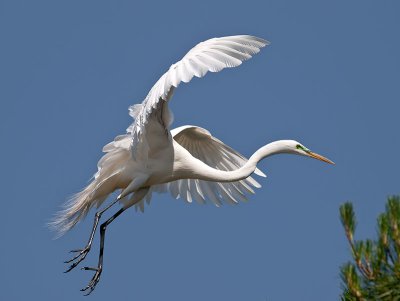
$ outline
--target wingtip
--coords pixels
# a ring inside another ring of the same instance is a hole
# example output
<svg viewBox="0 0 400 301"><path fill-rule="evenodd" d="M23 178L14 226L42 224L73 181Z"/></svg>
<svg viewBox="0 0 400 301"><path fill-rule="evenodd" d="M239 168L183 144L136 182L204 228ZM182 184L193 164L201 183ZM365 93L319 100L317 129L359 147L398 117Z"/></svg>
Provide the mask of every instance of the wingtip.
<svg viewBox="0 0 400 301"><path fill-rule="evenodd" d="M267 176L267 175L257 168L256 169L254 172L256 175L266 178Z"/></svg>
<svg viewBox="0 0 400 301"><path fill-rule="evenodd" d="M250 37L262 45L259 46L262 47L268 46L272 43L271 42L267 40L256 36L250 35L248 36Z"/></svg>

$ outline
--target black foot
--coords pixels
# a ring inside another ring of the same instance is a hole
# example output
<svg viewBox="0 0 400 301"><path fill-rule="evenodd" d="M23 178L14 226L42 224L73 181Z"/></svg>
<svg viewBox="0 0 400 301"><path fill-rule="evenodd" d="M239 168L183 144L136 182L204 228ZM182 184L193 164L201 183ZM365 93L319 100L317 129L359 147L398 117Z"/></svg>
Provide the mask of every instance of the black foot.
<svg viewBox="0 0 400 301"><path fill-rule="evenodd" d="M96 268L92 267L84 267L80 269L82 270L86 270L95 271L95 273L94 275L87 286L84 288L80 290L82 291L89 291L84 295L86 296L92 293L96 286L100 280L100 278L102 271L102 267L100 266Z"/></svg>
<svg viewBox="0 0 400 301"><path fill-rule="evenodd" d="M69 263L73 262L66 271L63 273L66 273L70 271L76 267L79 263L85 259L90 250L90 246L86 246L84 249L72 250L71 249L70 253L78 253L73 258L64 262L65 263ZM76 261L74 262L72 261Z"/></svg>

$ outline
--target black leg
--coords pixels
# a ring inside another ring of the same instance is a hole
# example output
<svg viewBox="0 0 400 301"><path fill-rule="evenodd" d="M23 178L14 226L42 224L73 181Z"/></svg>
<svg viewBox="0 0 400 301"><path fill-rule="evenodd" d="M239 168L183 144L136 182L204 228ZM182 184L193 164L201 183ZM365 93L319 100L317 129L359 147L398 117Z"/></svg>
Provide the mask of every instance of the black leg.
<svg viewBox="0 0 400 301"><path fill-rule="evenodd" d="M103 261L104 244L106 229L108 225L112 222L122 213L127 209L125 208L121 208L121 209L116 212L116 213L100 226L100 249L99 253L98 266L96 267L83 267L82 270L86 270L95 271L95 273L88 285L84 288L80 290L83 291L89 290L87 294L85 295L88 295L94 290L100 279L101 273L102 273Z"/></svg>
<svg viewBox="0 0 400 301"><path fill-rule="evenodd" d="M149 187L142 188L137 190L128 202L124 203L124 207L119 210L105 222L100 226L100 249L98 263L98 267L85 267L81 270L87 270L94 271L95 273L88 285L80 291L90 290L86 295L89 295L95 288L99 281L102 272L105 234L107 226L112 222L123 212L130 207L142 200L149 190ZM114 202L104 209L96 214L96 216L91 235L88 243L85 249L91 250L90 249L96 229L100 219L101 215L118 201L121 199L117 198ZM88 251L84 255L80 250L80 254L72 259L72 261L77 259L77 262L73 264L73 267L68 270L68 271L77 266L86 256Z"/></svg>
<svg viewBox="0 0 400 301"><path fill-rule="evenodd" d="M110 208L117 202L118 202L118 198L117 200L115 200L109 205L105 208L95 214L95 217L93 227L87 244L83 249L71 250L70 253L77 253L72 259L65 261L65 263L69 263L73 262L69 267L64 273L66 273L70 271L76 267L79 263L85 259L91 248L93 240L98 224L103 213Z"/></svg>

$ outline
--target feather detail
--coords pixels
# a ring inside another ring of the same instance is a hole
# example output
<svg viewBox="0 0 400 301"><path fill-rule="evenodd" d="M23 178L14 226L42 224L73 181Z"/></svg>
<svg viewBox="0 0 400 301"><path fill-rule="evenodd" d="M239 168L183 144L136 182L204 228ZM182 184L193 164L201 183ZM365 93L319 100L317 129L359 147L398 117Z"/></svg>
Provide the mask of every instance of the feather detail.
<svg viewBox="0 0 400 301"><path fill-rule="evenodd" d="M144 142L143 136L146 136L146 127L154 111L164 109L165 105L171 98L175 89L182 82L188 83L194 77L202 78L208 72L218 72L226 68L231 68L241 65L243 61L250 59L253 55L259 52L261 48L269 44L268 41L253 36L243 35L217 38L213 38L198 44L194 47L179 61L171 65L167 72L163 74L151 89L141 104L134 105L129 108L129 114L134 118L134 122L127 128L127 133L132 135L132 149L133 157L136 158L138 149L136 145ZM161 122L167 130L172 122L171 115L166 114L162 116Z"/></svg>

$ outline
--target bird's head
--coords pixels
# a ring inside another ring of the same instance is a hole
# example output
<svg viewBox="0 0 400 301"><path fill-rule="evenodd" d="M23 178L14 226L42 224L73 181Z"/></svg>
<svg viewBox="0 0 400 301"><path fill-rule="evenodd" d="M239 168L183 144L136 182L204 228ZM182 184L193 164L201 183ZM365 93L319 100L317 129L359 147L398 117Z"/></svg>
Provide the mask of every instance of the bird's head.
<svg viewBox="0 0 400 301"><path fill-rule="evenodd" d="M285 143L286 148L287 146L288 153L291 153L305 156L320 160L327 163L331 164L335 164L335 163L327 158L320 155L314 152L313 152L302 144L294 140L286 140Z"/></svg>

